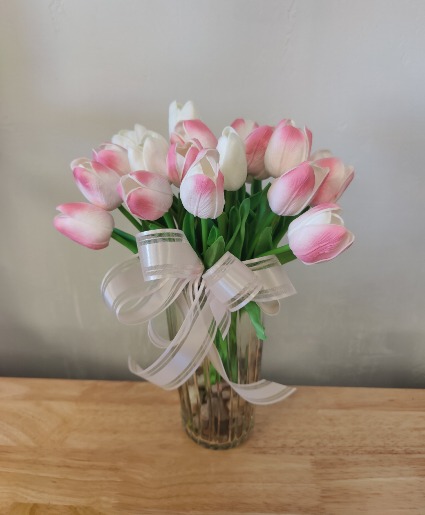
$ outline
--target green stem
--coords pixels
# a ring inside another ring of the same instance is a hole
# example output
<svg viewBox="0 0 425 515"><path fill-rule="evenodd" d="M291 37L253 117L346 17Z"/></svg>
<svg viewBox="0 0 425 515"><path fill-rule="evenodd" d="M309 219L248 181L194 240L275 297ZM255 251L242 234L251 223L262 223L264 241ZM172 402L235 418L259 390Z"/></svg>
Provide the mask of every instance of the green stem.
<svg viewBox="0 0 425 515"><path fill-rule="evenodd" d="M251 195L254 195L259 192L262 191L262 181L257 179L253 179L251 191Z"/></svg>
<svg viewBox="0 0 425 515"><path fill-rule="evenodd" d="M168 212L163 215L163 217L165 222L168 228L173 229L177 228L176 227L173 218L169 212Z"/></svg>
<svg viewBox="0 0 425 515"><path fill-rule="evenodd" d="M136 245L136 239L133 235L121 230L117 228L114 228L113 232L119 236L120 236L128 241L133 244Z"/></svg>
<svg viewBox="0 0 425 515"><path fill-rule="evenodd" d="M118 209L139 231L143 231L145 230L142 224L137 221L134 217L134 216L129 213L122 204Z"/></svg>
<svg viewBox="0 0 425 515"><path fill-rule="evenodd" d="M137 252L137 246L126 239L116 232L116 229L113 229L113 231L111 235L112 240L113 239L130 250L132 253L136 254Z"/></svg>
<svg viewBox="0 0 425 515"><path fill-rule="evenodd" d="M201 218L201 222L202 246L204 256L207 249L208 227L208 220L203 218Z"/></svg>
<svg viewBox="0 0 425 515"><path fill-rule="evenodd" d="M272 249L264 253L257 257L262 257L272 255L276 255L278 258L281 264L284 264L294 260L297 259L297 258L292 251L289 246L289 244L287 244L283 246L275 249Z"/></svg>

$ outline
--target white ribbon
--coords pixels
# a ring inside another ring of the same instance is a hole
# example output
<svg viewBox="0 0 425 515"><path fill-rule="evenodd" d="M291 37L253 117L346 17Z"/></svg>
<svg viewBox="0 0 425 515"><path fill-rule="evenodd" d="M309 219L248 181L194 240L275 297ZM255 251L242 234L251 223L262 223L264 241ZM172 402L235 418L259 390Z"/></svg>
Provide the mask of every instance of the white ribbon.
<svg viewBox="0 0 425 515"><path fill-rule="evenodd" d="M294 392L294 388L263 380L249 384L233 383L228 377L213 341L218 329L225 338L230 326L230 313L238 310L254 299L266 314L277 314L280 300L293 294L295 290L286 273L275 256L262 257L242 262L228 252L212 267L204 273L204 265L190 245L182 231L170 229L141 232L136 236L139 254L112 268L104 277L101 287L104 300L120 321L126 324L136 324L149 321L148 332L153 343L166 350L147 368L143 369L130 356L128 365L133 373L165 389L176 389L192 375L207 355L220 375L242 397L252 404L269 404L282 400ZM155 333L152 320L174 303L186 305L184 320L173 339L168 341Z"/></svg>

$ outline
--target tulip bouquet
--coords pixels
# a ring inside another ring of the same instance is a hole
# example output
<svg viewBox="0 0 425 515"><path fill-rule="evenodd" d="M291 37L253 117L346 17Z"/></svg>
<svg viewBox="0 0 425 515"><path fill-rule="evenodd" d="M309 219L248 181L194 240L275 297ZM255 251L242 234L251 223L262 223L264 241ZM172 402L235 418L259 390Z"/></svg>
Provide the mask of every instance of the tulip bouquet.
<svg viewBox="0 0 425 515"><path fill-rule="evenodd" d="M134 130L123 130L93 151L92 158L75 159L71 164L76 185L90 203L71 203L58 206L60 213L54 220L55 228L69 238L91 249L102 249L108 246L111 238L136 254L144 237L162 234L170 242L179 230L193 249L195 269L203 271L208 292L214 287L206 281L208 274L226 255L258 270L266 257L273 256L274 262L284 264L297 258L308 265L333 259L352 244L354 237L345 227L336 202L353 179L354 170L325 149L311 154L312 134L308 128L298 128L291 119L284 119L274 127L239 118L223 129L219 139L200 119L191 101L183 105L172 102L169 112L169 139L140 125L135 125ZM247 313L259 339L265 337L257 288L254 293L244 294L246 299L238 304L239 310ZM229 350L223 344L222 326L218 322L213 339L219 355L225 364L225 372L235 381L237 375ZM116 227L111 212L117 208L137 229L137 237ZM186 270L186 262L179 262L176 254L176 263ZM271 294L261 299L279 298ZM235 314L234 306L230 318L232 322Z"/></svg>

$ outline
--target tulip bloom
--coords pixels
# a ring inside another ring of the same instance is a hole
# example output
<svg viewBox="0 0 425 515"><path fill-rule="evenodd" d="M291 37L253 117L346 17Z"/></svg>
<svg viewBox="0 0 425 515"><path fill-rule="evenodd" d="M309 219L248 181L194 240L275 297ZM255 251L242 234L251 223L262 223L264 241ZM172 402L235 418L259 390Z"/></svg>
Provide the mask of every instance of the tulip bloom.
<svg viewBox="0 0 425 515"><path fill-rule="evenodd" d="M128 159L127 150L119 145L111 143L105 143L93 150L93 159L98 162L115 171L121 176L130 173L130 167Z"/></svg>
<svg viewBox="0 0 425 515"><path fill-rule="evenodd" d="M295 128L293 120L282 120L275 129L270 139L265 155L265 166L270 176L277 177L308 159L310 153L312 141L312 134L306 127L303 129Z"/></svg>
<svg viewBox="0 0 425 515"><path fill-rule="evenodd" d="M217 150L213 149L204 149L199 153L197 158L186 174L181 184L180 191L180 198L186 210L196 216L203 218L216 218L223 212L224 204L224 178L219 168L219 155Z"/></svg>
<svg viewBox="0 0 425 515"><path fill-rule="evenodd" d="M246 139L255 129L259 127L258 123L254 121L241 118L237 118L232 122L231 127L238 133L242 140L246 140Z"/></svg>
<svg viewBox="0 0 425 515"><path fill-rule="evenodd" d="M235 130L231 127L226 127L223 131L221 136L218 141L217 148L220 156L219 161L219 166L224 178L224 189L228 191L236 191L245 183L247 176L247 162L244 143Z"/></svg>
<svg viewBox="0 0 425 515"><path fill-rule="evenodd" d="M168 179L177 187L179 187L188 170L195 160L199 152L202 148L200 144L196 141L188 142L183 144L177 143L173 143L169 148L167 156L167 171Z"/></svg>
<svg viewBox="0 0 425 515"><path fill-rule="evenodd" d="M339 214L341 209L335 204L323 204L313 208L297 218L289 225L288 234L289 245L293 253L305 264L312 264L333 259L350 246L354 240L354 235L344 227L344 223Z"/></svg>
<svg viewBox="0 0 425 515"><path fill-rule="evenodd" d="M146 128L139 124L135 124L134 130L122 130L117 134L112 137L112 143L119 145L127 150L132 147L137 146L142 140L146 132L148 132Z"/></svg>
<svg viewBox="0 0 425 515"><path fill-rule="evenodd" d="M188 120L199 119L199 116L195 107L192 101L187 101L184 105L173 100L169 107L169 134L173 133L177 123L184 120Z"/></svg>
<svg viewBox="0 0 425 515"><path fill-rule="evenodd" d="M93 205L85 203L68 203L57 206L57 210L61 213L54 218L54 225L57 230L72 240L82 245L95 250L103 249L108 246L114 226L114 220L111 214L103 209Z"/></svg>
<svg viewBox="0 0 425 515"><path fill-rule="evenodd" d="M127 209L134 215L144 220L155 220L161 217L170 209L173 199L173 194L169 183L166 178L158 174L148 171L137 171L122 177L118 185L117 189Z"/></svg>
<svg viewBox="0 0 425 515"><path fill-rule="evenodd" d="M178 122L170 137L171 143L178 143L183 144L194 139L198 140L203 148L216 148L217 144L217 139L210 129L199 119L193 119L191 120L185 120Z"/></svg>
<svg viewBox="0 0 425 515"><path fill-rule="evenodd" d="M168 144L165 138L161 135L153 131L146 131L139 144L128 149L128 156L130 167L133 172L136 171L145 170L158 173L164 176L167 175L166 161L168 149Z"/></svg>
<svg viewBox="0 0 425 515"><path fill-rule="evenodd" d="M245 145L247 161L248 173L251 176L256 179L261 180L265 179L269 177L268 173L266 172L264 160L267 147L274 130L273 127L265 125L255 128L245 139Z"/></svg>
<svg viewBox="0 0 425 515"><path fill-rule="evenodd" d="M318 189L325 179L329 170L318 167L307 162L304 162L276 179L272 184L267 194L270 207L273 212L281 216L294 216L298 214L308 205Z"/></svg>
<svg viewBox="0 0 425 515"><path fill-rule="evenodd" d="M72 161L71 166L76 184L83 195L93 204L101 208L109 211L114 209L121 205L122 201L116 190L116 187L120 179L120 175L115 171L96 161L91 161L85 157Z"/></svg>
<svg viewBox="0 0 425 515"><path fill-rule="evenodd" d="M311 160L318 166L329 169L329 173L325 180L314 196L311 203L313 206L324 203L333 203L338 200L354 178L354 168L351 166L345 166L341 160L333 156L330 151L323 150L314 153L311 157Z"/></svg>

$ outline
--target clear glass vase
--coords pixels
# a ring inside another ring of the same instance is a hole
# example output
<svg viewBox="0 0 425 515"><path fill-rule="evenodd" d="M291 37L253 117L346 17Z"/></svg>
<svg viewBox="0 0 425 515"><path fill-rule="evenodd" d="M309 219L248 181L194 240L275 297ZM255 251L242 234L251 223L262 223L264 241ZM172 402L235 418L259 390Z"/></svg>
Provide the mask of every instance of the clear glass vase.
<svg viewBox="0 0 425 515"><path fill-rule="evenodd" d="M213 449L225 449L237 446L247 438L254 425L254 405L247 402L236 393L218 374L207 357L190 379L184 384L179 389L183 427L190 438L200 445ZM219 333L216 337L215 342L227 374L232 381L242 384L251 383L259 380L262 354L262 342L257 336L247 313L243 310L232 314L232 319L228 335L223 339Z"/></svg>

